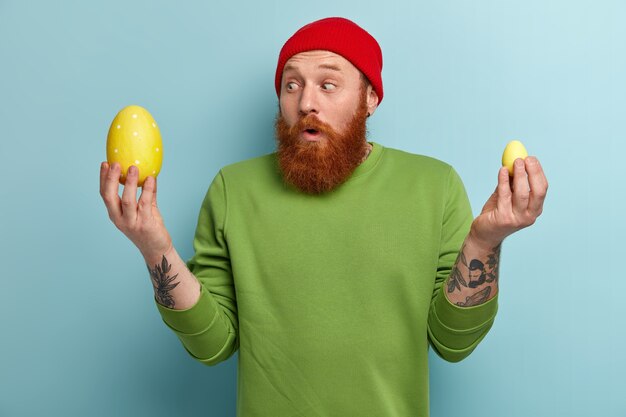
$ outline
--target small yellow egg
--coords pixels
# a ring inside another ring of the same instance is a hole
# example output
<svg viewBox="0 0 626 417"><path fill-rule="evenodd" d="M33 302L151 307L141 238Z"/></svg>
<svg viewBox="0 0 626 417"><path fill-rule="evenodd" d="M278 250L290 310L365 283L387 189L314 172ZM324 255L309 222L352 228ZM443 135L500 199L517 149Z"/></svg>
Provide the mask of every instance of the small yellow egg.
<svg viewBox="0 0 626 417"><path fill-rule="evenodd" d="M157 177L161 169L163 156L163 150L160 132L155 120L147 110L140 106L131 105L121 109L112 121L107 137L106 151L109 164L116 162L120 164L121 168L120 184L125 184L128 168L134 164L139 170L138 186L142 186L145 180L149 176Z"/></svg>
<svg viewBox="0 0 626 417"><path fill-rule="evenodd" d="M527 150L521 142L517 140L513 140L507 144L504 150L502 157L502 166L507 166L510 176L513 176L514 171L513 170L514 161L518 158L525 159L528 155Z"/></svg>

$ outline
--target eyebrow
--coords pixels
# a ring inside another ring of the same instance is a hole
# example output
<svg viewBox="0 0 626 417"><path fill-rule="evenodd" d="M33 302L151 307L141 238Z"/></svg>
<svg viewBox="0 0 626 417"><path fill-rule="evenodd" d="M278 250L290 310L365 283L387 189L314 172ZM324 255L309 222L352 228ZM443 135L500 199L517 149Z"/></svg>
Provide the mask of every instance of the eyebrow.
<svg viewBox="0 0 626 417"><path fill-rule="evenodd" d="M320 64L319 66L318 64L318 69L327 69L339 72L341 72L341 70L338 66L331 64ZM297 71L298 69L297 67L292 65L293 64L288 64L284 67L283 72L285 72L290 70L294 70Z"/></svg>
<svg viewBox="0 0 626 417"><path fill-rule="evenodd" d="M318 68L325 69L333 70L339 72L341 72L341 70L338 66L330 64L320 64L318 67Z"/></svg>

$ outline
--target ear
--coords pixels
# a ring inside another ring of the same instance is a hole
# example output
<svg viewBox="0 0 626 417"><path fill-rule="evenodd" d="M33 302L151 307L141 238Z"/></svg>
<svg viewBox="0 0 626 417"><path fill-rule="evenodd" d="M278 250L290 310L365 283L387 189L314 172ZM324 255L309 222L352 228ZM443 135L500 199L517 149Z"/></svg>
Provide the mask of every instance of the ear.
<svg viewBox="0 0 626 417"><path fill-rule="evenodd" d="M378 96L370 83L367 87L367 99L368 117L374 114L375 111L378 106Z"/></svg>

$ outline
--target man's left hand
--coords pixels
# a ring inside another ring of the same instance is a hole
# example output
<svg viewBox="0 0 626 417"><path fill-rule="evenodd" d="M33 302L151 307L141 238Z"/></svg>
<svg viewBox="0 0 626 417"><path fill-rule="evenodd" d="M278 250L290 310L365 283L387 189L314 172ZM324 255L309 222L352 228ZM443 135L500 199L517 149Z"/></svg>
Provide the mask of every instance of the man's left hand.
<svg viewBox="0 0 626 417"><path fill-rule="evenodd" d="M480 215L473 220L470 233L472 238L489 247L494 247L501 243L508 235L533 224L542 212L543 204L548 188L548 183L538 159L532 156L523 159L519 158L515 160L513 176L511 180L507 167L501 167L498 176L498 185L484 206Z"/></svg>

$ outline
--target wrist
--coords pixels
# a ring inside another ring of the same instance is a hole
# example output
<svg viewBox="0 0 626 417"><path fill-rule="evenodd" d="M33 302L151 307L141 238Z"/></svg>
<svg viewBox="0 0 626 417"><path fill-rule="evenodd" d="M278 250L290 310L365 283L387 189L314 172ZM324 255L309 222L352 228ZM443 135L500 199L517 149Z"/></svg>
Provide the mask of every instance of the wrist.
<svg viewBox="0 0 626 417"><path fill-rule="evenodd" d="M500 238L496 236L486 236L482 234L477 232L473 224L467 238L473 245L474 245L485 250L489 250L489 251L498 246L504 241L504 237Z"/></svg>
<svg viewBox="0 0 626 417"><path fill-rule="evenodd" d="M145 261L148 265L152 265L158 263L160 263L163 257L169 258L170 256L175 250L171 241L169 245L166 250L151 249L153 250L140 251Z"/></svg>

